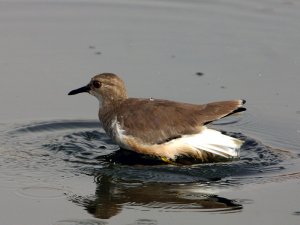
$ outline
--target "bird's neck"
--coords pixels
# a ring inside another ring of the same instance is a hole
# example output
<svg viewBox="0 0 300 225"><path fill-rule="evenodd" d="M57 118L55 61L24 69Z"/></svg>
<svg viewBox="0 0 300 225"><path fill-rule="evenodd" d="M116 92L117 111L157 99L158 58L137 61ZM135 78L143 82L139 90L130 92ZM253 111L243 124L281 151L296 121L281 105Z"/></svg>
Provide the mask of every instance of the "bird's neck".
<svg viewBox="0 0 300 225"><path fill-rule="evenodd" d="M102 106L101 104L99 108L98 115L99 119L103 127L106 132L110 137L114 136L114 131L111 122L116 118L118 114L118 110L120 106L125 99L117 99L119 100L107 101L102 101Z"/></svg>
<svg viewBox="0 0 300 225"><path fill-rule="evenodd" d="M127 99L128 99L127 96L122 98L112 98L111 96L107 98L101 98L103 99L99 100L99 119L102 121L105 117L109 117L114 116L117 112L120 105Z"/></svg>
<svg viewBox="0 0 300 225"><path fill-rule="evenodd" d="M114 108L118 106L120 104L127 99L127 96L105 96L100 100L99 101L99 106L100 110L102 107L103 109L108 108Z"/></svg>

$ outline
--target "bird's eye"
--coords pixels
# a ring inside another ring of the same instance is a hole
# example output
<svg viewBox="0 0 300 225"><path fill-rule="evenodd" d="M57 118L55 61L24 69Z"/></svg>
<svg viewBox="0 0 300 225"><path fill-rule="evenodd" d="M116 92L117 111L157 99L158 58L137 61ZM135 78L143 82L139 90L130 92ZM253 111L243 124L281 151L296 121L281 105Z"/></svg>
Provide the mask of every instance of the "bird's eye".
<svg viewBox="0 0 300 225"><path fill-rule="evenodd" d="M93 87L97 89L101 87L101 82L95 80L95 81L92 82Z"/></svg>

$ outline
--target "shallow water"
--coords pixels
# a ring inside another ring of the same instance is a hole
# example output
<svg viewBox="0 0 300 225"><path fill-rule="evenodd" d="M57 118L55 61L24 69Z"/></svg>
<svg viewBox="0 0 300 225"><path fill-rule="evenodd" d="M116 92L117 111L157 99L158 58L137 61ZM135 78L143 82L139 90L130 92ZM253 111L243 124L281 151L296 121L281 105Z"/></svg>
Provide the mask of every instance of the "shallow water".
<svg viewBox="0 0 300 225"><path fill-rule="evenodd" d="M27 124L9 125L1 132L1 139L5 141L1 145L1 181L0 188L16 188L15 194L24 198L50 200L63 198L81 207L96 218L103 219L109 219L119 214L124 210L151 211L155 216L155 211L170 213L184 212L189 213L209 212L236 213L241 212L245 205L253 200L241 200L227 198L218 193L234 189L239 189L246 185L270 183L300 178L299 168L293 165L300 162L299 155L291 151L276 149L265 145L261 142L237 132L227 132L227 134L241 139L245 141L240 153L240 159L232 162L188 165L168 165L122 150L118 146L113 144L100 127L98 121L88 120L52 120ZM83 176L91 177L89 182L96 185L94 193L81 193L72 186L72 180L77 179L79 183ZM231 120L213 125L218 128L234 124L238 126L241 120ZM78 222L65 220L62 224L90 224L89 220Z"/></svg>
<svg viewBox="0 0 300 225"><path fill-rule="evenodd" d="M0 101L1 105L0 124L0 222L7 225L24 224L79 225L98 224L268 224L298 224L300 205L299 189L300 179L300 120L299 107L300 63L299 2L273 0L254 1L234 0L210 1L149 0L101 1L0 0ZM120 74L126 82L130 96L162 98L197 103L236 98L247 99L247 112L212 124L214 128L245 141L240 153L240 160L211 164L169 165L122 150L108 138L96 119L98 105L95 99L87 95L67 96L68 91L86 84L94 74L107 71Z"/></svg>

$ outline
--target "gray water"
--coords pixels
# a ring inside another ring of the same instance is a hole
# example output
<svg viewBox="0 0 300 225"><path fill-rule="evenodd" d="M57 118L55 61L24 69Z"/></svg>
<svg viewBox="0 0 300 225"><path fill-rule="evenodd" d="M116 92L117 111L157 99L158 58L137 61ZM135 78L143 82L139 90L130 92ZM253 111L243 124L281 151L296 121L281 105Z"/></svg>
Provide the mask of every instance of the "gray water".
<svg viewBox="0 0 300 225"><path fill-rule="evenodd" d="M0 223L9 225L48 224L54 225L125 224L256 224L298 224L300 211L299 179L300 175L300 106L299 102L300 70L300 2L291 0L265 0L261 1L231 0L208 1L150 0L99 1L65 0L61 1L41 0L22 0L0 1L0 176ZM167 165L121 149L108 138L97 120L97 100L86 94L71 97L67 95L68 91L86 84L94 74L110 71L119 74L125 82L130 96L162 98L193 103L203 103L220 100L242 98L247 100L246 113L216 122L212 127L245 141L241 151L241 160L224 163L187 165Z"/></svg>

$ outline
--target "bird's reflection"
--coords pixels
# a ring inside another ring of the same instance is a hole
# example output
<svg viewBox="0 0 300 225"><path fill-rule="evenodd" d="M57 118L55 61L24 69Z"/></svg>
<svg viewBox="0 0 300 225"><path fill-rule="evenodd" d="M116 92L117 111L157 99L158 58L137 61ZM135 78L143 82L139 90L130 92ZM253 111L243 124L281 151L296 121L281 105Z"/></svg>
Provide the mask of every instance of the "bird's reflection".
<svg viewBox="0 0 300 225"><path fill-rule="evenodd" d="M150 210L156 208L167 211L191 211L195 212L204 211L226 211L235 212L241 210L242 206L232 200L217 196L217 195L203 194L191 190L196 188L191 186L187 186L161 183L127 183L114 179L110 176L100 174L95 177L97 185L96 191L94 196L84 197L75 196L71 197L72 201L84 207L86 210L97 218L104 219L108 219L120 213L123 208L133 208L137 209L139 207L143 210Z"/></svg>

